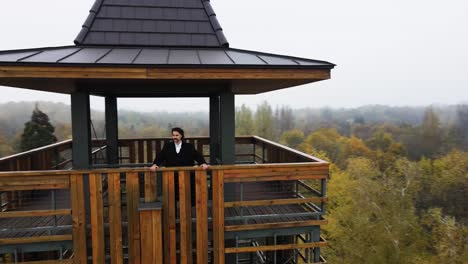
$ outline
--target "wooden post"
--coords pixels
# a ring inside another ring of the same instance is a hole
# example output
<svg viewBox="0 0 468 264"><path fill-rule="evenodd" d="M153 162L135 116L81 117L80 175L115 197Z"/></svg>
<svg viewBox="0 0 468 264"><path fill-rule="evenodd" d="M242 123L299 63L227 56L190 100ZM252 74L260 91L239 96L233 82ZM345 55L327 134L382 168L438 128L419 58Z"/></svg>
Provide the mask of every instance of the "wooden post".
<svg viewBox="0 0 468 264"><path fill-rule="evenodd" d="M129 263L136 264L140 264L140 236L139 215L137 210L139 203L139 196L138 173L136 172L127 173L126 184L127 198L128 238L128 247Z"/></svg>
<svg viewBox="0 0 468 264"><path fill-rule="evenodd" d="M111 264L123 264L122 239L122 226L121 203L121 196L120 177L120 173L112 173L108 175L108 182L109 204L109 220L110 240L110 244Z"/></svg>
<svg viewBox="0 0 468 264"><path fill-rule="evenodd" d="M169 264L176 263L176 205L175 196L174 171L163 171L163 210L164 218L163 216L164 232L163 231L164 238L164 263Z"/></svg>
<svg viewBox="0 0 468 264"><path fill-rule="evenodd" d="M105 255L104 232L103 206L102 189L102 178L100 174L90 174L89 177L90 203L91 232L92 240L92 259L93 263L97 264L105 262Z"/></svg>
<svg viewBox="0 0 468 264"><path fill-rule="evenodd" d="M192 256L192 233L191 200L190 172L186 171L179 171L179 194L180 216L180 263L186 264L191 264L193 259ZM197 222L200 220L197 216Z"/></svg>
<svg viewBox="0 0 468 264"><path fill-rule="evenodd" d="M163 237L162 232L162 214L160 206L159 208L140 210L141 241L141 260L142 264L163 264L163 245L162 241Z"/></svg>
<svg viewBox="0 0 468 264"><path fill-rule="evenodd" d="M213 202L213 236L214 244L213 242L214 252L214 264L225 264L224 247L225 247L224 242L224 179L223 170L213 170L213 184L212 188L213 192L212 198Z"/></svg>
<svg viewBox="0 0 468 264"><path fill-rule="evenodd" d="M83 179L81 174L72 174L70 177L70 195L72 212L73 230L72 237L73 235L73 241L74 263L87 264L86 230L84 198L84 194Z"/></svg>
<svg viewBox="0 0 468 264"><path fill-rule="evenodd" d="M198 170L195 175L196 179L196 216L197 220L196 224L197 228L196 228L197 258L197 263L208 263L208 206L207 183L207 178L206 171L202 171Z"/></svg>
<svg viewBox="0 0 468 264"><path fill-rule="evenodd" d="M105 114L106 136L106 143L107 149L106 147L107 164L119 164L118 151L118 122L117 97L107 96L105 98Z"/></svg>

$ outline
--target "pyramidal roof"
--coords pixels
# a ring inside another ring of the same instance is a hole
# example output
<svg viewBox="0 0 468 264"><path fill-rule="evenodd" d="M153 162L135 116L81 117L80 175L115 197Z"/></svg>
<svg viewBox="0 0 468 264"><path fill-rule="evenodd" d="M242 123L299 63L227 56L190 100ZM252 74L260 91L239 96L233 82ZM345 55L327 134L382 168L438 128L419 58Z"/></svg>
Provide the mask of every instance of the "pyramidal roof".
<svg viewBox="0 0 468 264"><path fill-rule="evenodd" d="M77 46L102 45L107 46L145 46L168 47L230 47L213 10L209 0L96 0L80 32L74 41Z"/></svg>

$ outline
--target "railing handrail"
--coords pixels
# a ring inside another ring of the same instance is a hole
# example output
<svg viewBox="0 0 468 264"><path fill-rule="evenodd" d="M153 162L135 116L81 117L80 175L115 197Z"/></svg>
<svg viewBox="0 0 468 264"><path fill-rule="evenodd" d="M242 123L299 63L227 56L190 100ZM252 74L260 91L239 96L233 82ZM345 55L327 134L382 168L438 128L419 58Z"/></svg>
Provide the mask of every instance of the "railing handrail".
<svg viewBox="0 0 468 264"><path fill-rule="evenodd" d="M329 163L326 161L318 158L302 152L291 148L269 140L258 136L250 136L254 139L274 146L280 149L291 152L297 155L306 159L308 159L314 162L320 162Z"/></svg>
<svg viewBox="0 0 468 264"><path fill-rule="evenodd" d="M14 158L18 158L24 156L30 155L35 153L36 152L47 150L70 144L72 143L72 139L68 139L63 141L54 143L49 145L33 149L23 152L0 158L0 162L3 161Z"/></svg>
<svg viewBox="0 0 468 264"><path fill-rule="evenodd" d="M0 172L0 177L15 176L15 175L28 176L42 176L63 175L78 174L101 173L110 173L133 172L149 171L151 169L148 167L137 167L133 168L118 168L100 169L78 170L52 170L30 171L20 171L4 172ZM304 162L300 163L282 163L260 164L252 164L230 165L214 165L209 167L208 171L221 170L247 169L258 168L289 168L312 167L328 167L330 163L326 162ZM188 166L186 167L163 167L157 170L162 172L167 171L202 171L203 169L197 166L197 167Z"/></svg>

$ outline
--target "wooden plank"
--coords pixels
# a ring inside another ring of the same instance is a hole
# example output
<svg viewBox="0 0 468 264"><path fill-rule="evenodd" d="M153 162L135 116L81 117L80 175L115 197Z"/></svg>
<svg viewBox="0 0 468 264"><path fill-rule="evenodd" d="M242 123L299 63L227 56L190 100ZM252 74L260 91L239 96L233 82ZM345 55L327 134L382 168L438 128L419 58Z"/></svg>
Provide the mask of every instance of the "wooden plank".
<svg viewBox="0 0 468 264"><path fill-rule="evenodd" d="M27 217L36 217L45 216L66 215L71 215L71 209L60 209L58 210L42 210L26 211L0 212L0 219L3 218L8 218Z"/></svg>
<svg viewBox="0 0 468 264"><path fill-rule="evenodd" d="M152 219L152 211L148 210L149 211L140 211L140 216L141 238L141 264L152 264L156 262L153 258L153 241L154 237Z"/></svg>
<svg viewBox="0 0 468 264"><path fill-rule="evenodd" d="M196 221L197 229L196 235L197 251L197 263L208 263L208 206L207 183L207 176L206 171L197 170L195 173L196 181L196 213L197 223Z"/></svg>
<svg viewBox="0 0 468 264"><path fill-rule="evenodd" d="M145 170L144 177L144 201L147 202L155 202L157 199L157 177L156 172L146 171Z"/></svg>
<svg viewBox="0 0 468 264"><path fill-rule="evenodd" d="M52 236L45 236L31 237L11 238L0 238L0 245L25 244L36 243L51 242L68 241L72 241L73 239L72 235L54 235Z"/></svg>
<svg viewBox="0 0 468 264"><path fill-rule="evenodd" d="M320 202L327 202L329 198L323 197L311 197L311 198L289 199L264 200L246 201L226 202L225 204L225 208L234 207L260 206L279 205L298 204Z"/></svg>
<svg viewBox="0 0 468 264"><path fill-rule="evenodd" d="M91 235L92 241L92 261L97 264L105 262L105 255L104 232L103 204L102 191L102 178L101 174L90 174L89 177L90 204Z"/></svg>
<svg viewBox="0 0 468 264"><path fill-rule="evenodd" d="M70 177L70 195L72 212L73 232L72 230L73 242L73 250L74 256L76 263L85 264L87 263L86 240L86 225L84 199L85 201L84 192L83 179L81 174L72 174Z"/></svg>
<svg viewBox="0 0 468 264"><path fill-rule="evenodd" d="M112 173L108 175L108 192L109 196L108 200L109 204L109 214L110 246L110 255L112 264L123 264L122 239L122 231L121 200L120 173Z"/></svg>
<svg viewBox="0 0 468 264"><path fill-rule="evenodd" d="M259 224L241 225L229 226L225 226L225 231L227 232L236 231L257 230L266 229L285 228L294 227L311 226L324 225L328 224L328 220L309 220L307 221L303 221L285 222L275 223Z"/></svg>
<svg viewBox="0 0 468 264"><path fill-rule="evenodd" d="M179 182L179 196L180 218L180 263L192 263L192 236L191 197L190 172L184 171L178 172Z"/></svg>
<svg viewBox="0 0 468 264"><path fill-rule="evenodd" d="M161 210L153 210L152 213L152 220L153 228L152 226L153 234L153 248L152 250L154 263L161 264L163 263L163 241L162 220L162 214Z"/></svg>
<svg viewBox="0 0 468 264"><path fill-rule="evenodd" d="M247 252L268 251L278 251L282 250L301 249L309 248L322 247L328 246L328 242L308 242L310 243L294 244L274 245L266 246L248 247L226 248L225 251L227 253L243 253Z"/></svg>
<svg viewBox="0 0 468 264"><path fill-rule="evenodd" d="M224 178L222 169L213 171L212 189L213 193L212 197L213 203L213 221L214 259L215 264L225 264L224 237L224 207Z"/></svg>
<svg viewBox="0 0 468 264"><path fill-rule="evenodd" d="M138 172L129 172L126 176L127 205L128 231L128 249L129 263L136 264L140 264L140 235L139 216L138 211L139 197Z"/></svg>
<svg viewBox="0 0 468 264"><path fill-rule="evenodd" d="M238 182L256 182L277 181L284 181L305 180L313 180L324 179L328 179L328 175L306 175L302 176L270 176L272 177L264 176L260 177L244 178L233 178L225 179L226 184L227 183Z"/></svg>

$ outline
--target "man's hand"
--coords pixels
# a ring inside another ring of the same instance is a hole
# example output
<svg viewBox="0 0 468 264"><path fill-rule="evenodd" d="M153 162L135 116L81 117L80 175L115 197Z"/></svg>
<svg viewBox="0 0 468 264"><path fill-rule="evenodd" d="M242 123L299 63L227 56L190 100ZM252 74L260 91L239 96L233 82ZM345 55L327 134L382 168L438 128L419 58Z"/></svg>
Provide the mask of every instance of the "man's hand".
<svg viewBox="0 0 468 264"><path fill-rule="evenodd" d="M200 165L201 168L205 170L207 170L210 166L208 164L204 163Z"/></svg>
<svg viewBox="0 0 468 264"><path fill-rule="evenodd" d="M155 164L153 164L150 168L150 170L154 172L158 170L159 168L160 167Z"/></svg>

